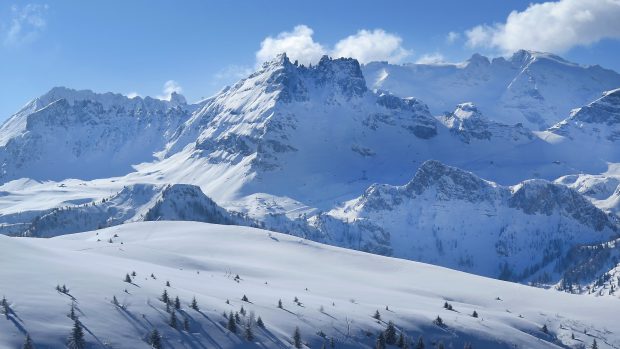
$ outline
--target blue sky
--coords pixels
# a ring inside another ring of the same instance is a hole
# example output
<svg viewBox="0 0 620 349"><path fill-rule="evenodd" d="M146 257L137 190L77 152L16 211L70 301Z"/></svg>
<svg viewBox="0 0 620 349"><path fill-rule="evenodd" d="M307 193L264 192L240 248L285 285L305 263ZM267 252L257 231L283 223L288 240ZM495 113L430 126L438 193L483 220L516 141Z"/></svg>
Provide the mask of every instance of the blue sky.
<svg viewBox="0 0 620 349"><path fill-rule="evenodd" d="M0 85L0 121L9 116L28 101L55 86L165 97L164 86L167 82L168 91L179 89L191 101L208 96L252 70L264 58L285 46L304 59L312 60L319 54L350 54L361 60L384 59L398 63L422 61L462 61L475 52L494 56L508 53L519 47L555 52L570 60L585 64L597 64L620 71L620 5L617 0L564 0L531 6L531 1L462 0L444 1L268 1L122 1L118 0L98 1L32 1L0 2L0 75L4 83Z"/></svg>

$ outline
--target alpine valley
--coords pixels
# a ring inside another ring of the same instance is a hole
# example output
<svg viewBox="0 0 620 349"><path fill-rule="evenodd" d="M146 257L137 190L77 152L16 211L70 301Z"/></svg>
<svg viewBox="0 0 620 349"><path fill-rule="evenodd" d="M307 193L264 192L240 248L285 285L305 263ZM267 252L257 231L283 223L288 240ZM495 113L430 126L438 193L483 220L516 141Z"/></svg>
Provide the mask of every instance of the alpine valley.
<svg viewBox="0 0 620 349"><path fill-rule="evenodd" d="M620 279L620 74L598 66L582 66L552 54L521 50L510 56L490 59L477 54L461 64L391 64L379 61L361 65L355 59L323 57L317 64L304 66L281 54L261 66L257 71L211 97L191 104L174 92L168 100L57 87L27 104L0 126L0 295L5 295L4 320L0 320L0 348L18 348L26 332L43 348L61 348L72 323L63 312L70 308L78 314L93 348L150 348L150 330L158 328L167 348L288 348L296 326L308 347L374 348L377 334L393 321L404 338L424 337L428 347L521 348L583 348L595 338L601 348L620 348L620 323L612 320L617 315ZM185 302L176 309L180 328L170 325L170 303L159 301L163 290ZM4 282L28 273L28 285ZM231 330L230 320L240 325L238 334ZM202 309L188 304L195 298ZM240 309L242 319L231 320ZM258 315L264 326L254 326Z"/></svg>

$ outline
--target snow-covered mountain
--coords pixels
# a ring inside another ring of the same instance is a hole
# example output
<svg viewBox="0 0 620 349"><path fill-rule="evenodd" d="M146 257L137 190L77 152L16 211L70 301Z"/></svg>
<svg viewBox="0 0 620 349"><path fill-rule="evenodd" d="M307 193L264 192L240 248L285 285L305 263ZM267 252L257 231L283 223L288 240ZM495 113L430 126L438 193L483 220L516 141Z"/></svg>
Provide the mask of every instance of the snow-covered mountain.
<svg viewBox="0 0 620 349"><path fill-rule="evenodd" d="M520 50L508 58L500 57L492 59L476 54L464 63L454 64L417 64L395 65L384 62L377 62L366 64L362 68L368 82L369 87L387 90L401 97L413 96L426 102L434 114L440 114L453 109L454 105L465 102L473 102L499 121L508 124L520 123L534 130L543 130L563 120L573 108L579 107L593 100L604 91L620 87L620 74L597 66L584 66L569 62L558 56L546 53Z"/></svg>
<svg viewBox="0 0 620 349"><path fill-rule="evenodd" d="M484 116L472 102L466 102L458 105L454 112L446 114L439 119L452 132L457 135L466 143L483 140L491 140L495 143L503 141L509 142L514 145L527 143L533 141L536 137L531 131L520 124L512 125L503 124L490 120Z"/></svg>
<svg viewBox="0 0 620 349"><path fill-rule="evenodd" d="M203 193L198 186L179 184L160 186L149 184L134 184L125 187L119 192L111 196L100 200L73 206L62 207L44 211L39 215L33 218L25 216L26 220L21 222L16 222L0 225L0 231L4 230L11 235L38 237L49 237L105 228L131 222L164 220L171 221L195 221L221 224L254 225L253 221L241 215L229 212L220 207Z"/></svg>
<svg viewBox="0 0 620 349"><path fill-rule="evenodd" d="M519 281L553 283L586 262L588 255L578 253L578 246L601 245L616 237L616 222L606 214L612 211L581 192L567 177L554 183L544 181L587 173L595 176L612 170L617 159L612 127L620 104L615 90L568 115L568 119L545 131L532 131L523 125L497 122L516 119L508 111L490 104L485 91L499 92L498 85L467 89L472 96L443 91L452 98L483 96L482 106L473 103L481 98L459 100L448 107L454 111L435 117L422 99L399 96L399 90L386 83L376 90L367 87L369 65L361 67L356 60L322 58L316 66L302 66L282 54L246 78L199 103L187 104L179 94L166 101L56 88L32 102L0 127L0 167L0 231L13 235L53 236L137 221L163 219L258 225L273 230L345 247L439 264L484 275ZM532 104L532 110L543 111L558 95L574 104L589 91L614 81L614 74L597 67L583 68L554 56L521 52L509 60L497 59L490 63L477 56L466 65L443 68L467 73L469 83L485 76L497 85L509 75L516 79L511 89L519 103L530 103L523 93L529 75L534 76L545 106ZM548 84L556 84L560 75L570 87L574 81L588 81L579 98L573 96L570 88L551 93ZM574 282L588 282L613 266L602 256L597 271ZM593 154L583 155L588 146L596 149ZM598 131L605 124L603 143Z"/></svg>
<svg viewBox="0 0 620 349"><path fill-rule="evenodd" d="M565 186L541 180L529 180L510 187L505 187L483 180L471 173L433 161L427 161L419 169L413 179L403 186L376 184L367 189L362 196L328 212L309 218L311 224L324 234L330 243L371 252L426 262L491 277L526 282L554 283L561 279L569 266L585 263L587 259L571 258L569 254L575 247L606 242L618 236L618 229L614 221L577 192Z"/></svg>
<svg viewBox="0 0 620 349"><path fill-rule="evenodd" d="M180 125L188 118L195 106L187 105L183 96L173 94L170 101L141 97L132 98L112 93L98 94L87 90L79 91L58 87L35 99L6 121L0 128L0 179L4 181L25 177L39 179L61 180L67 178L100 178L126 174L133 171L133 165L157 159L156 152L161 151Z"/></svg>
<svg viewBox="0 0 620 349"><path fill-rule="evenodd" d="M473 348L582 348L596 340L600 349L620 347L620 324L617 320L617 299L586 297L544 290L485 278L430 265L389 258L322 245L298 238L251 228L190 222L140 222L89 232L48 239L0 237L0 275L2 296L6 297L8 314L0 314L0 348L20 348L28 333L37 348L64 348L74 322L69 316L72 305L89 347L114 348L149 348L148 336L155 328L161 334L164 348L291 348L293 334L298 326L304 348L330 347L332 338L336 349L374 348L378 335L386 330L390 321L394 323L397 337L402 333L414 348L421 336L426 348L438 347L441 341L446 348L463 348L465 343L471 343ZM232 313L239 316L235 334L229 330L227 318ZM168 313L161 299L164 289L171 300ZM254 339L246 340L246 328L249 324ZM173 310L177 320L175 329L170 324ZM66 293L56 291L57 286L66 286ZM193 297L197 302L197 310L190 307ZM179 310L173 305L179 296ZM259 316L265 328L257 325ZM373 318L377 311L381 320Z"/></svg>

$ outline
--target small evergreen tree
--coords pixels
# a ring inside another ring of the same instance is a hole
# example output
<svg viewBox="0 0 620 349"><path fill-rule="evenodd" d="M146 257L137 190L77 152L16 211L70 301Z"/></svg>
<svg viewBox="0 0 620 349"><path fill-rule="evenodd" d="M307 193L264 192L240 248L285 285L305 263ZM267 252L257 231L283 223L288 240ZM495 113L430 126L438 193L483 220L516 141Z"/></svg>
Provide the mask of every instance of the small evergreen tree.
<svg viewBox="0 0 620 349"><path fill-rule="evenodd" d="M250 342L254 340L254 334L253 334L251 326L247 325L246 324L244 335L245 339Z"/></svg>
<svg viewBox="0 0 620 349"><path fill-rule="evenodd" d="M386 341L385 336L383 332L381 332L378 336L376 341L376 345L375 348L378 349L385 349L386 347Z"/></svg>
<svg viewBox="0 0 620 349"><path fill-rule="evenodd" d="M153 329L150 334L149 336L149 340L148 341L152 348L157 349L162 349L162 339L157 329Z"/></svg>
<svg viewBox="0 0 620 349"><path fill-rule="evenodd" d="M424 341L422 336L420 336L416 345L416 349L424 349L425 347Z"/></svg>
<svg viewBox="0 0 620 349"><path fill-rule="evenodd" d="M75 308L73 302L71 305L70 312L67 316L72 320L74 320L74 321L78 319L77 315L75 313Z"/></svg>
<svg viewBox="0 0 620 349"><path fill-rule="evenodd" d="M167 292L168 291L164 289L164 290L161 297L160 298L161 301L165 303L169 303L169 297Z"/></svg>
<svg viewBox="0 0 620 349"><path fill-rule="evenodd" d="M245 295L244 294L241 300L245 302L249 302L249 300L247 296Z"/></svg>
<svg viewBox="0 0 620 349"><path fill-rule="evenodd" d="M278 308L282 309L283 308L282 301L283 300L279 299L278 304Z"/></svg>
<svg viewBox="0 0 620 349"><path fill-rule="evenodd" d="M119 303L116 296L114 295L112 300L112 304L116 306L119 306Z"/></svg>
<svg viewBox="0 0 620 349"><path fill-rule="evenodd" d="M172 286L171 285L169 281L166 281L166 286L168 287Z"/></svg>
<svg viewBox="0 0 620 349"><path fill-rule="evenodd" d="M183 320L183 328L184 330L189 332L190 330L190 326L189 319L186 317L184 317Z"/></svg>
<svg viewBox="0 0 620 349"><path fill-rule="evenodd" d="M596 339L594 339L592 344L591 349L598 349L598 345Z"/></svg>
<svg viewBox="0 0 620 349"><path fill-rule="evenodd" d="M193 297L190 307L191 307L191 309L198 311L200 310L196 299L197 298Z"/></svg>
<svg viewBox="0 0 620 349"><path fill-rule="evenodd" d="M138 274L134 271L133 270L131 275L134 277L138 276L136 275Z"/></svg>
<svg viewBox="0 0 620 349"><path fill-rule="evenodd" d="M440 316L436 316L438 317L432 322L436 325L442 327L446 326L445 325L441 317Z"/></svg>
<svg viewBox="0 0 620 349"><path fill-rule="evenodd" d="M132 281L131 276L128 274L126 274L124 281L124 282L129 283L133 282Z"/></svg>
<svg viewBox="0 0 620 349"><path fill-rule="evenodd" d="M237 333L237 328L234 316L232 312L230 312L230 314L228 317L227 329L231 332L233 333Z"/></svg>
<svg viewBox="0 0 620 349"><path fill-rule="evenodd" d="M548 328L546 324L544 324L542 328L542 333L543 331L546 335L547 334L549 333Z"/></svg>
<svg viewBox="0 0 620 349"><path fill-rule="evenodd" d="M235 311L234 318L237 324L241 323L241 319L239 314L240 313L236 312Z"/></svg>
<svg viewBox="0 0 620 349"><path fill-rule="evenodd" d="M575 340L575 336L574 333L571 333L571 339L574 340Z"/></svg>
<svg viewBox="0 0 620 349"><path fill-rule="evenodd" d="M31 338L29 334L26 334L25 342L24 343L22 347L22 349L34 349L34 345Z"/></svg>
<svg viewBox="0 0 620 349"><path fill-rule="evenodd" d="M392 345L396 344L397 338L396 329L394 323L391 321L389 321L387 327L385 331L385 340L386 344Z"/></svg>
<svg viewBox="0 0 620 349"><path fill-rule="evenodd" d="M74 320L74 324L71 331L67 344L69 349L84 349L86 345L83 329L80 323L77 318Z"/></svg>
<svg viewBox="0 0 620 349"><path fill-rule="evenodd" d="M405 338L403 333L401 332L398 339L397 343L397 347L402 348L404 348L405 344Z"/></svg>
<svg viewBox="0 0 620 349"><path fill-rule="evenodd" d="M175 310L173 309L170 314L169 325L173 328L177 329L178 325L178 321L177 319Z"/></svg>
<svg viewBox="0 0 620 349"><path fill-rule="evenodd" d="M180 310L181 306L180 300L178 296L176 296L174 301L174 305L175 309Z"/></svg>
<svg viewBox="0 0 620 349"><path fill-rule="evenodd" d="M4 296L0 302L2 307L2 311L6 318L7 319L9 319L10 311L11 313L10 308L8 302Z"/></svg>
<svg viewBox="0 0 620 349"><path fill-rule="evenodd" d="M264 330L265 326L264 323L261 317L259 316L257 320L257 325L259 328L263 328Z"/></svg>
<svg viewBox="0 0 620 349"><path fill-rule="evenodd" d="M301 335L299 327L296 327L293 336L293 343L295 348L302 348L302 344Z"/></svg>
<svg viewBox="0 0 620 349"><path fill-rule="evenodd" d="M474 310L472 314L472 315L474 318L478 318L479 317L478 313Z"/></svg>
<svg viewBox="0 0 620 349"><path fill-rule="evenodd" d="M378 310L376 310L375 315L374 313L373 318L379 321L380 319L381 321L381 316Z"/></svg>

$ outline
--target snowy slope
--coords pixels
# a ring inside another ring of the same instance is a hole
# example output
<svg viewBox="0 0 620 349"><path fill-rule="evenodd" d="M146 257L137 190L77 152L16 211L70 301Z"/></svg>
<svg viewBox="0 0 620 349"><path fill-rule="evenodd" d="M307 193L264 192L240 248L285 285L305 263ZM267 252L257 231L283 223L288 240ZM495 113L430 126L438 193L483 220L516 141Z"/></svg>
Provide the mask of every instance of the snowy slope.
<svg viewBox="0 0 620 349"><path fill-rule="evenodd" d="M471 173L433 161L428 161L421 166L412 180L402 186L376 184L367 189L363 195L337 208L309 219L312 225L332 239L330 243L357 249L440 265L482 275L523 282L528 281L545 284L557 282L568 269L586 262L588 258L577 255L571 258L571 251L581 245L606 242L616 237L618 228L613 220L577 192L564 186L540 180L526 181L511 187L505 187L483 180ZM587 274L573 282L590 282Z"/></svg>
<svg viewBox="0 0 620 349"><path fill-rule="evenodd" d="M447 348L462 348L465 342L473 343L473 348L580 348L596 339L601 349L620 346L620 327L616 320L618 300L577 296L488 279L438 267L335 248L257 229L186 222L148 222L136 223L53 239L12 238L1 236L0 280L28 279L28 283L2 282L1 291L8 301L10 314L0 318L0 347L18 348L28 332L38 348L62 348L73 323L67 316L72 303L84 327L87 342L93 347L116 348L149 348L143 339L155 327L164 335L164 348L288 348L295 327L299 327L302 339L311 348L319 348L324 340L318 333L334 339L336 348L373 348L378 333L391 321L413 341L422 335L427 348L442 341ZM265 330L254 326L255 342L251 343L225 329L224 313L239 311L242 305L247 312L244 324L252 311L265 322ZM178 319L189 318L190 331L172 329L167 323L170 316L159 298L165 289L172 298L179 296L182 309L175 312ZM195 296L201 311L191 310L188 304ZM55 291L56 284L68 286L68 295ZM126 273L137 272L131 283L123 283ZM437 315L443 319L445 328L432 324ZM377 309L381 313L380 323L371 317ZM110 303L115 295L122 307ZM443 308L446 301L454 307L452 311ZM284 309L276 308L280 298ZM549 334L542 332L543 324L548 328ZM297 296L301 305L292 302ZM245 294L249 302L240 301ZM476 310L478 318L470 316Z"/></svg>
<svg viewBox="0 0 620 349"><path fill-rule="evenodd" d="M401 97L413 96L426 102L434 114L440 114L453 109L454 105L469 101L474 103L501 122L509 124L521 123L534 130L543 130L564 119L571 109L582 106L598 96L603 91L620 87L620 75L613 71L596 66L583 66L569 62L552 54L520 50L507 59L502 57L492 59L476 54L464 63L454 64L418 64L394 65L383 62L370 63L362 67L370 88L387 90Z"/></svg>

